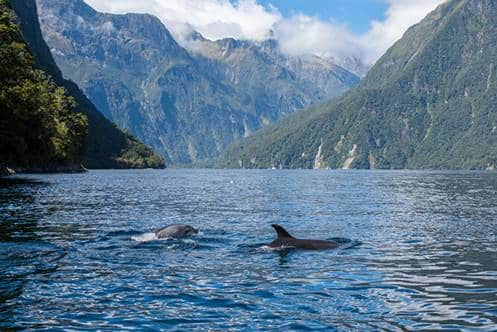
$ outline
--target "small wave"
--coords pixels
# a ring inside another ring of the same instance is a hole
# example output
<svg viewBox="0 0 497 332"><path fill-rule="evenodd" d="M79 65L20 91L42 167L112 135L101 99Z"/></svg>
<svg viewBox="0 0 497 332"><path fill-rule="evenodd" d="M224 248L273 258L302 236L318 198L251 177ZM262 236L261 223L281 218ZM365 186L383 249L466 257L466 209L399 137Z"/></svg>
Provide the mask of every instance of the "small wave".
<svg viewBox="0 0 497 332"><path fill-rule="evenodd" d="M147 242L154 241L159 239L155 233L153 232L148 232L136 236L132 236L131 239L138 242Z"/></svg>
<svg viewBox="0 0 497 332"><path fill-rule="evenodd" d="M139 231L129 230L119 230L117 231L112 231L105 234L104 237L108 237L113 238L117 237L118 238L125 238L131 236L140 235L143 233Z"/></svg>
<svg viewBox="0 0 497 332"><path fill-rule="evenodd" d="M254 249L256 250L254 251L259 252L264 252L273 251L274 248L272 248L266 245L263 245Z"/></svg>
<svg viewBox="0 0 497 332"><path fill-rule="evenodd" d="M328 240L333 241L340 244L344 244L352 242L353 240L347 238L337 237L331 237L333 238L329 238Z"/></svg>
<svg viewBox="0 0 497 332"><path fill-rule="evenodd" d="M264 245L257 248L256 251L263 252L281 251L285 251L293 249L296 247L290 246L271 247L267 245Z"/></svg>
<svg viewBox="0 0 497 332"><path fill-rule="evenodd" d="M357 240L350 240L347 242L342 242L339 247L339 249L345 250L348 249L352 249L358 247L362 245L362 242Z"/></svg>
<svg viewBox="0 0 497 332"><path fill-rule="evenodd" d="M136 242L143 243L155 241L172 241L177 242L168 247L168 249L172 249L186 246L195 247L197 244L195 240L191 239L178 239L170 237L162 238L158 238L155 232L147 232L136 236L132 236L131 239Z"/></svg>

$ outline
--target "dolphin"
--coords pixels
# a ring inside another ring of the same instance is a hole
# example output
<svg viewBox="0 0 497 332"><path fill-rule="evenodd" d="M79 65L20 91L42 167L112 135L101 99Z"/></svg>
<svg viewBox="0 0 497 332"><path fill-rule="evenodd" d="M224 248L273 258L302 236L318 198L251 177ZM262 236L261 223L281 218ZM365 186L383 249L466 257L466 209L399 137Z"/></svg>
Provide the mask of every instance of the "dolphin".
<svg viewBox="0 0 497 332"><path fill-rule="evenodd" d="M299 239L295 238L288 233L282 226L275 224L270 225L274 228L277 234L277 238L272 242L266 245L271 248L288 249L294 248L298 249L311 250L316 250L333 249L339 247L339 243L333 241L321 240L303 239Z"/></svg>
<svg viewBox="0 0 497 332"><path fill-rule="evenodd" d="M198 230L188 225L180 224L172 224L174 225L169 225L160 229L156 231L155 232L157 238L181 238L196 234L198 233Z"/></svg>

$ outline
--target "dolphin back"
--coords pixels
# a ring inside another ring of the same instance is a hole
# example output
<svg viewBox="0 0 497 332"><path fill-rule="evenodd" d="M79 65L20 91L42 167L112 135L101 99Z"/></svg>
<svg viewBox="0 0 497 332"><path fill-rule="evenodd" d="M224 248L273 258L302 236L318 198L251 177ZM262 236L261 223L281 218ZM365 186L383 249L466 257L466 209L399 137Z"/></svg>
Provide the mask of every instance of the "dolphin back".
<svg viewBox="0 0 497 332"><path fill-rule="evenodd" d="M158 230L155 232L157 237L160 238L181 238L189 235L198 233L198 230L188 225L178 224L174 224L162 228Z"/></svg>
<svg viewBox="0 0 497 332"><path fill-rule="evenodd" d="M275 248L294 248L299 249L314 250L331 249L339 247L339 242L324 240L302 239L298 239L289 234L282 226L275 224L271 225L277 233L277 239L267 245L270 247Z"/></svg>

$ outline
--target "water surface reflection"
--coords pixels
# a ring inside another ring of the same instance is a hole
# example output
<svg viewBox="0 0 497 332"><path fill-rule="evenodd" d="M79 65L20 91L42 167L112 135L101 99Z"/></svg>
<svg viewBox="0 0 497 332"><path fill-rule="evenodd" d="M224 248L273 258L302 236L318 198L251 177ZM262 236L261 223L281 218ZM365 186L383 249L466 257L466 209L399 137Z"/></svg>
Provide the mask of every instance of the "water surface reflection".
<svg viewBox="0 0 497 332"><path fill-rule="evenodd" d="M497 323L497 174L489 172L242 171L191 170L143 171L95 171L87 174L32 176L42 182L0 183L0 329L14 328L119 329L129 328L222 329L301 330L306 329L367 330L443 329L452 330L494 330ZM274 253L255 249L274 238L270 223L281 223L296 235L309 238L343 237L362 241L362 245L349 250ZM202 233L190 240L137 242L132 237L164 225L178 222L193 224Z"/></svg>

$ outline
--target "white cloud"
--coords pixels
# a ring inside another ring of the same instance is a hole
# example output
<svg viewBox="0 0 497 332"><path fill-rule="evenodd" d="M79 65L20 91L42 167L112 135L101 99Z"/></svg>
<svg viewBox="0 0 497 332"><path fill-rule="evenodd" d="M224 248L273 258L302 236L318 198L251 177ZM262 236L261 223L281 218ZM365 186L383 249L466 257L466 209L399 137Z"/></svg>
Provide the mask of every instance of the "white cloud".
<svg viewBox="0 0 497 332"><path fill-rule="evenodd" d="M273 25L282 19L281 15L275 8L262 6L254 0L240 0L235 3L228 0L85 0L91 6L100 11L115 13L125 13L130 12L149 13L159 17L176 36L180 38L184 36L185 32L189 32L193 29L201 33L204 37L214 40L229 37L240 39L249 39L262 40L267 38Z"/></svg>
<svg viewBox="0 0 497 332"><path fill-rule="evenodd" d="M372 21L370 30L364 35L359 38L363 48L368 51L365 54L366 62L371 62L377 59L391 46L399 39L408 28L422 20L428 13L447 0L388 0L389 7L386 13L386 19L383 21Z"/></svg>
<svg viewBox="0 0 497 332"><path fill-rule="evenodd" d="M353 55L360 53L360 47L357 36L354 35L343 25L323 21L317 18L310 17L302 14L298 14L281 20L274 26L274 37L279 40L280 46L284 52L294 55L312 54L333 56L337 57Z"/></svg>
<svg viewBox="0 0 497 332"><path fill-rule="evenodd" d="M267 7L258 4L256 0L240 0L236 1L224 0L84 0L98 11L117 13L135 12L148 13L158 16L181 43L188 32L196 30L209 39L214 40L229 37L259 40L267 38L272 31L281 44L283 50L291 54L324 54L336 57L351 56L359 57L368 63L374 62L381 55L412 25L418 22L428 13L446 0L385 0L388 4L385 21L372 21L370 30L362 35L356 35L349 31L346 26L336 22L328 21L298 13L284 18L277 9L271 6Z"/></svg>

